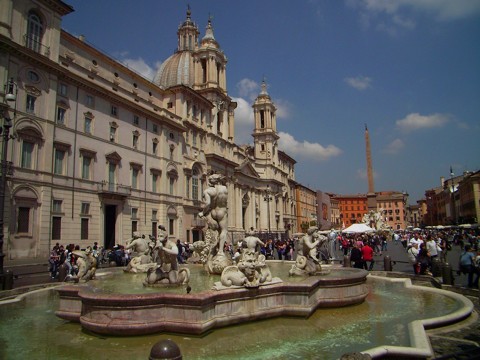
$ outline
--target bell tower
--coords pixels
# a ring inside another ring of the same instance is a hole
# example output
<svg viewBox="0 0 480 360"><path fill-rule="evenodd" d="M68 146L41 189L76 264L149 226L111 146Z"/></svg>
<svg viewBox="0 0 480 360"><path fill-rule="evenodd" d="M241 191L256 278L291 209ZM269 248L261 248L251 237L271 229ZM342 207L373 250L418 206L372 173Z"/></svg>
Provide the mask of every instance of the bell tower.
<svg viewBox="0 0 480 360"><path fill-rule="evenodd" d="M252 135L254 138L254 154L256 162L261 170L262 166L265 174L267 172L267 168L270 166L278 165L278 149L277 142L279 137L276 131L276 109L267 91L267 85L263 79L260 93L255 100L253 105L254 119L254 131Z"/></svg>

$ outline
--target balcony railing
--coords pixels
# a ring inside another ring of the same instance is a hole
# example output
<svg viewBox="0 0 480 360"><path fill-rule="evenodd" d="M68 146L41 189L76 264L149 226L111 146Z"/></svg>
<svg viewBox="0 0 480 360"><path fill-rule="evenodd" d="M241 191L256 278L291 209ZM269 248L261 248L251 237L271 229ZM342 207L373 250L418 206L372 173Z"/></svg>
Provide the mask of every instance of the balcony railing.
<svg viewBox="0 0 480 360"><path fill-rule="evenodd" d="M193 220L192 218L191 227L194 228L204 228L206 225L206 220L204 219L198 218L194 218Z"/></svg>
<svg viewBox="0 0 480 360"><path fill-rule="evenodd" d="M98 188L97 188L99 193L107 194L111 194L125 196L129 196L131 193L131 187L115 183L105 181L98 184Z"/></svg>
<svg viewBox="0 0 480 360"><path fill-rule="evenodd" d="M50 55L50 47L41 44L41 42L36 39L31 37L27 34L25 34L24 37L24 46L38 53L47 57L51 56Z"/></svg>

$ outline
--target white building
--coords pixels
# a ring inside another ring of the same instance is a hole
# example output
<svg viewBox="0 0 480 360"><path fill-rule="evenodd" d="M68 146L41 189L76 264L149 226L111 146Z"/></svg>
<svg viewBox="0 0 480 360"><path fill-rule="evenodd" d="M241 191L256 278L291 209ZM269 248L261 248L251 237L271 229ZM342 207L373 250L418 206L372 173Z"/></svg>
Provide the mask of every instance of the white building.
<svg viewBox="0 0 480 360"><path fill-rule="evenodd" d="M152 82L97 49L83 39L61 30L62 16L75 16L72 6L57 0L0 0L0 79L3 85L11 80L15 83L16 101L6 102L10 87L3 88L1 110L13 120L12 137L7 144L7 161L11 161L11 170L7 177L3 250L8 258L45 258L54 244L78 244L83 248L96 242L106 247L124 243L134 231L155 235L158 224L164 225L171 237L191 242L202 238L203 220L196 218L202 207L202 195L208 171L227 174L229 194L229 238L242 237L245 229L285 234L290 227L295 228L295 160L278 149L275 108L264 84L253 106L255 119L253 146L235 144L235 102L227 95L226 67L227 59L215 38L210 20L202 39L188 9L185 21L178 27L178 49L164 63ZM266 201L266 190L271 192L271 201Z"/></svg>

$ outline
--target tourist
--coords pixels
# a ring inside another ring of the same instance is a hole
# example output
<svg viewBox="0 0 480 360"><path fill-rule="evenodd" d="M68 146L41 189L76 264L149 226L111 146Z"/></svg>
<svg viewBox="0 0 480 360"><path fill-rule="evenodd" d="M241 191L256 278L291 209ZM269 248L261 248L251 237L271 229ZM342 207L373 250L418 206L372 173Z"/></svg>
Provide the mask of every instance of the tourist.
<svg viewBox="0 0 480 360"><path fill-rule="evenodd" d="M277 253L278 255L278 259L280 260L284 259L284 257L286 249L286 244L284 240L278 240L276 244Z"/></svg>
<svg viewBox="0 0 480 360"><path fill-rule="evenodd" d="M466 244L464 250L461 255L459 260L460 270L463 274L467 274L467 279L468 283L467 285L469 288L478 287L478 274L474 283L473 277L476 271L475 268L475 261L476 255L474 250L470 244Z"/></svg>
<svg viewBox="0 0 480 360"><path fill-rule="evenodd" d="M431 266L430 255L424 243L422 242L419 246L419 253L417 256L417 262L419 263L420 267L420 275L432 275L428 270Z"/></svg>
<svg viewBox="0 0 480 360"><path fill-rule="evenodd" d="M432 234L428 234L426 238L426 246L427 250L430 254L430 258L433 259L437 258L438 254L438 250L441 250L438 245L434 239L431 235Z"/></svg>
<svg viewBox="0 0 480 360"><path fill-rule="evenodd" d="M366 243L362 248L361 246L361 250L363 261L363 266L365 270L371 271L373 268L375 261L373 257L374 252L372 248L370 247L368 243ZM369 264L368 269L367 266L367 261Z"/></svg>
<svg viewBox="0 0 480 360"><path fill-rule="evenodd" d="M413 266L413 268L415 275L419 275L420 273L420 265L417 259L419 254L418 243L417 244L416 242L411 245L408 246L408 250L407 251L408 257Z"/></svg>
<svg viewBox="0 0 480 360"><path fill-rule="evenodd" d="M351 250L350 255L350 260L353 264L354 269L355 268L362 269L364 268L364 264L362 256L362 252L360 248L362 246L358 243L360 242L355 242Z"/></svg>
<svg viewBox="0 0 480 360"><path fill-rule="evenodd" d="M385 235L383 233L380 237L381 241L381 251L388 251L387 246L387 239Z"/></svg>
<svg viewBox="0 0 480 360"><path fill-rule="evenodd" d="M59 243L55 243L57 244L52 248L49 259L49 271L51 275L51 278L54 279L56 278L60 260L59 247L60 249Z"/></svg>
<svg viewBox="0 0 480 360"><path fill-rule="evenodd" d="M183 264L184 262L184 260L182 256L184 251L183 245L181 244L180 239L177 239L177 243L176 243L178 250L177 259L178 263Z"/></svg>

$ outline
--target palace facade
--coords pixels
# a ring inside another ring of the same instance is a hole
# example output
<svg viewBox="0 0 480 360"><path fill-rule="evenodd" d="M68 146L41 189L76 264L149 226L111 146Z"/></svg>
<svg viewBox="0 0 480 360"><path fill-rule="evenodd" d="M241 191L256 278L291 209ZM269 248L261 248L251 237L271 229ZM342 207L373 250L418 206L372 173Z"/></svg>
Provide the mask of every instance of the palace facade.
<svg viewBox="0 0 480 360"><path fill-rule="evenodd" d="M0 0L0 79L3 85L1 111L12 136L6 140L2 157L8 166L5 196L4 239L3 251L8 259L46 257L54 244L78 244L83 248L96 242L107 248L126 243L134 231L155 235L159 224L164 225L170 237L189 242L201 240L205 222L197 216L203 206L202 196L208 172L218 172L227 176L229 195L229 240L241 238L245 230L252 228L276 237L287 236L289 229L297 229L296 202L295 160L277 147L276 109L263 82L261 91L253 104L254 122L252 145L238 145L235 141L235 103L227 92L227 59L214 35L212 24L208 21L203 38L188 9L184 22L177 28L177 48L173 55L164 61L153 81L146 78L86 42L83 37L77 37L61 29L62 17L75 15L71 6L60 0Z"/></svg>

